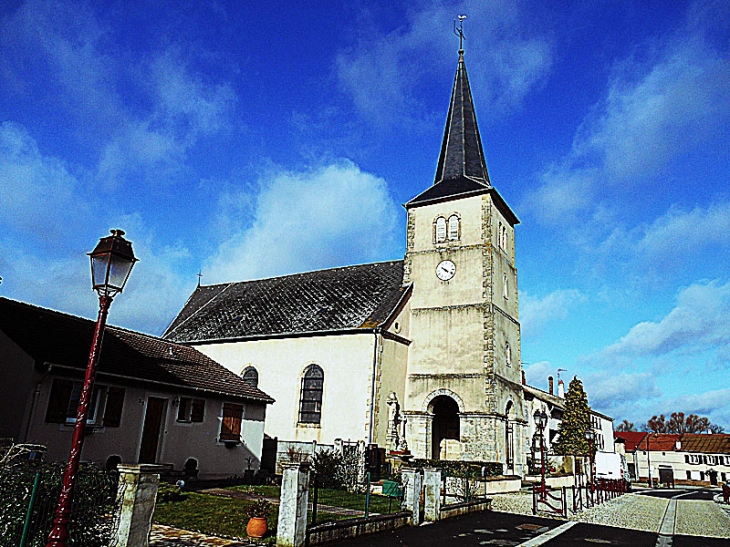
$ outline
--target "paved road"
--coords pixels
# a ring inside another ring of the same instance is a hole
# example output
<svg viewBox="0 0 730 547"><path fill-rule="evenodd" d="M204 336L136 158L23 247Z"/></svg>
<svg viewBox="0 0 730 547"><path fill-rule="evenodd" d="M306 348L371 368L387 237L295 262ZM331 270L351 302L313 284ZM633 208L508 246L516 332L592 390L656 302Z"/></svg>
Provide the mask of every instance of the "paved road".
<svg viewBox="0 0 730 547"><path fill-rule="evenodd" d="M672 498L680 495L682 500L704 500L711 501L715 495L721 492L719 489L687 489L677 488L675 489L645 490L636 492L637 494L647 496L663 498Z"/></svg>

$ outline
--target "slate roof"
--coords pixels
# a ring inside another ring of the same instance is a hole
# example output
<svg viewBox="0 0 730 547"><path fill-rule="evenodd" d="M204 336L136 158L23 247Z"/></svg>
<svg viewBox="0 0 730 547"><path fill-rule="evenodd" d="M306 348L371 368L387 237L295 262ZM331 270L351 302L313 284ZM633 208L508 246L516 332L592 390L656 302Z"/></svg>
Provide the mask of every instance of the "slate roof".
<svg viewBox="0 0 730 547"><path fill-rule="evenodd" d="M405 208L474 195L490 193L505 216L513 224L518 224L519 220L492 186L488 173L463 54L461 50L455 76L442 144L434 182L432 186L408 202Z"/></svg>
<svg viewBox="0 0 730 547"><path fill-rule="evenodd" d="M391 261L330 269L251 281L237 282L197 287L182 310L165 332L163 338L183 343L236 339L257 338L359 329L371 329L384 325L408 294L408 287L403 286L403 261Z"/></svg>
<svg viewBox="0 0 730 547"><path fill-rule="evenodd" d="M107 325L97 370L98 377L106 375L171 387L183 391L200 391L237 398L242 398L270 403L274 400L261 390L251 387L238 376L195 349L136 332ZM90 320L0 297L0 329L40 365L46 364L83 371L86 367L95 324Z"/></svg>

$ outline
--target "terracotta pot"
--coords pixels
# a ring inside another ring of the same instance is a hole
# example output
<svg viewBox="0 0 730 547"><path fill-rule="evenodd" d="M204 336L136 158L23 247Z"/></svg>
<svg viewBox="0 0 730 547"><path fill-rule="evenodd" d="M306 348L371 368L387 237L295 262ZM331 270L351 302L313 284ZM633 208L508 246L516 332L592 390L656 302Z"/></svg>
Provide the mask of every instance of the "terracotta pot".
<svg viewBox="0 0 730 547"><path fill-rule="evenodd" d="M267 526L267 522L266 518L260 517L251 517L246 527L246 531L248 536L254 538L262 538L266 533L268 529Z"/></svg>

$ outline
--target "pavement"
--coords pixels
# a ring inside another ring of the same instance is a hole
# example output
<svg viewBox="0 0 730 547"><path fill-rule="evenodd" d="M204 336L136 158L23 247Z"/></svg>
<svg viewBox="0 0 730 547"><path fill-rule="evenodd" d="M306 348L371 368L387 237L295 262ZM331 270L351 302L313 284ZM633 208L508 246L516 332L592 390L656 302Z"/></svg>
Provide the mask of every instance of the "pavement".
<svg viewBox="0 0 730 547"><path fill-rule="evenodd" d="M608 526L597 523L567 521L508 512L488 511L466 515L434 523L400 529L327 544L332 547L440 547L445 545L457 547L489 546L508 547L550 547L600 545L635 547L730 547L730 516L721 505L707 499L709 491L677 491L671 497L662 492L647 492L640 494L628 494L599 506L606 510L614 503L617 510L629 508L647 497L662 498L663 512L654 519L656 523L649 526ZM263 545L243 540L217 538L183 530L155 525L150 538L150 547L246 547ZM646 520L642 515L637 514L638 520Z"/></svg>

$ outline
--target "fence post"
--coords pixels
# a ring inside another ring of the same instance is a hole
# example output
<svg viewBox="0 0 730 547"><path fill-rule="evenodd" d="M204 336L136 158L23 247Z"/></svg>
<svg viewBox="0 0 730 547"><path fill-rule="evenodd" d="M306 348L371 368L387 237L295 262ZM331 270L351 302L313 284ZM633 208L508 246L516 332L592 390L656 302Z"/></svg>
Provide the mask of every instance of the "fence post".
<svg viewBox="0 0 730 547"><path fill-rule="evenodd" d="M440 520L441 492L441 473L439 469L431 468L425 468L423 472L424 474L423 478L425 495L424 504L424 520L434 522Z"/></svg>
<svg viewBox="0 0 730 547"><path fill-rule="evenodd" d="M422 487L422 477L419 469L407 468L401 470L405 490L404 495L404 507L412 513L411 522L412 525L419 525L421 521L420 518L420 498Z"/></svg>
<svg viewBox="0 0 730 547"><path fill-rule="evenodd" d="M283 469L277 532L277 547L300 547L304 545L306 537L310 463L306 462L287 464Z"/></svg>
<svg viewBox="0 0 730 547"><path fill-rule="evenodd" d="M19 547L25 547L29 534L31 523L33 510L41 477L41 472L36 472L34 476L34 481L32 486L31 495L27 510L23 529Z"/></svg>
<svg viewBox="0 0 730 547"><path fill-rule="evenodd" d="M120 472L116 508L118 523L111 542L111 547L147 547L148 545L160 476L163 466L151 464L121 464L117 467Z"/></svg>

